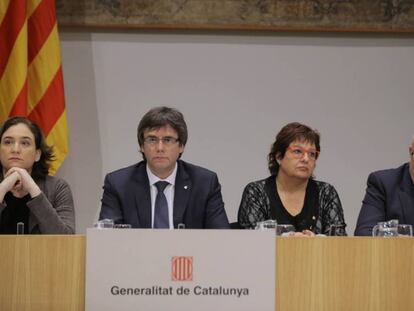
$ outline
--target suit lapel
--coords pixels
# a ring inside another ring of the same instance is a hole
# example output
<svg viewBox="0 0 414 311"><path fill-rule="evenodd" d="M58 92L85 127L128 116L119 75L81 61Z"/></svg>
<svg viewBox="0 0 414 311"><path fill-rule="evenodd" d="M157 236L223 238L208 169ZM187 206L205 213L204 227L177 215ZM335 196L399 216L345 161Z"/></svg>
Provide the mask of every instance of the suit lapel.
<svg viewBox="0 0 414 311"><path fill-rule="evenodd" d="M405 222L409 224L414 224L414 190L413 183L411 179L411 174L410 176L408 165L407 165L404 171L402 180L400 186L398 195L402 206L405 218Z"/></svg>
<svg viewBox="0 0 414 311"><path fill-rule="evenodd" d="M152 228L151 219L151 201L149 181L146 170L146 162L141 162L137 167L137 171L135 175L134 173L135 178L132 187L131 191L135 194L135 207L137 212L138 220L138 226L141 228Z"/></svg>
<svg viewBox="0 0 414 311"><path fill-rule="evenodd" d="M175 184L174 202L173 211L173 216L174 228L177 228L179 224L184 223L184 214L186 210L192 189L192 184L189 176L185 170L181 161L178 161L178 166L176 179Z"/></svg>

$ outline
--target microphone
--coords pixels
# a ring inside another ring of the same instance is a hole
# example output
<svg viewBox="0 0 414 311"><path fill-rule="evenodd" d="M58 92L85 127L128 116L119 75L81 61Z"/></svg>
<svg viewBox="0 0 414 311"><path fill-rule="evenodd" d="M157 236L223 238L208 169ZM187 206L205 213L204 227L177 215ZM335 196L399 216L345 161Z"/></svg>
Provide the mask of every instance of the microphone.
<svg viewBox="0 0 414 311"><path fill-rule="evenodd" d="M17 235L23 235L24 233L24 223L22 222L18 222L17 225Z"/></svg>

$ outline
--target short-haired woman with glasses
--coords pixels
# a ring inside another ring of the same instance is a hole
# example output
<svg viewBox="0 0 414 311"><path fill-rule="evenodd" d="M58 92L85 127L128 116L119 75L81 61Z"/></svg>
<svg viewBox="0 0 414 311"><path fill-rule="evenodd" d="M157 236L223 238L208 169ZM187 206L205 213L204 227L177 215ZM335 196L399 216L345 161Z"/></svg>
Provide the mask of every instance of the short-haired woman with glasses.
<svg viewBox="0 0 414 311"><path fill-rule="evenodd" d="M268 178L250 183L245 187L238 213L238 223L243 228L254 228L258 222L274 218L279 224L290 224L295 227L296 235L312 236L316 234L330 234L334 228L336 235L346 235L343 211L339 197L334 187L326 182L318 181L313 178L313 174L320 151L320 136L318 132L305 125L296 122L285 125L279 132L268 156L268 167L271 174Z"/></svg>

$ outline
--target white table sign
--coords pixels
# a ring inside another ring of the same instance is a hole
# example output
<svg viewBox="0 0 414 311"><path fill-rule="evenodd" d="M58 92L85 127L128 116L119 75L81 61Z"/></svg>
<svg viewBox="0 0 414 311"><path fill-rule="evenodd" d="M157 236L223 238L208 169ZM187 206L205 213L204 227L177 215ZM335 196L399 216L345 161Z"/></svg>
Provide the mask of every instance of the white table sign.
<svg viewBox="0 0 414 311"><path fill-rule="evenodd" d="M159 230L137 229L87 229L86 299L86 311L126 311L131 310L158 311L169 310L192 311L217 311L246 310L275 311L275 242L274 231L236 230Z"/></svg>

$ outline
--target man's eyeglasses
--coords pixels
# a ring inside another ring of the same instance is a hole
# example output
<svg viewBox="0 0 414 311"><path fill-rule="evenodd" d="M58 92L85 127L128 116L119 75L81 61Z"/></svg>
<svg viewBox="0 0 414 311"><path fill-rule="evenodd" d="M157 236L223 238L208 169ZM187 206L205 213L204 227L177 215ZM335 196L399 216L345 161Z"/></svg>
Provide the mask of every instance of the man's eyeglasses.
<svg viewBox="0 0 414 311"><path fill-rule="evenodd" d="M305 154L307 154L310 160L316 160L318 157L320 152L314 149L306 149L302 147L298 146L289 146L288 148L292 154L294 158L300 159L303 158Z"/></svg>
<svg viewBox="0 0 414 311"><path fill-rule="evenodd" d="M172 146L178 142L179 140L178 138L170 137L169 136L158 138L160 137L153 136L149 136L144 138L144 142L149 145L152 146L158 145L160 141L166 146Z"/></svg>

